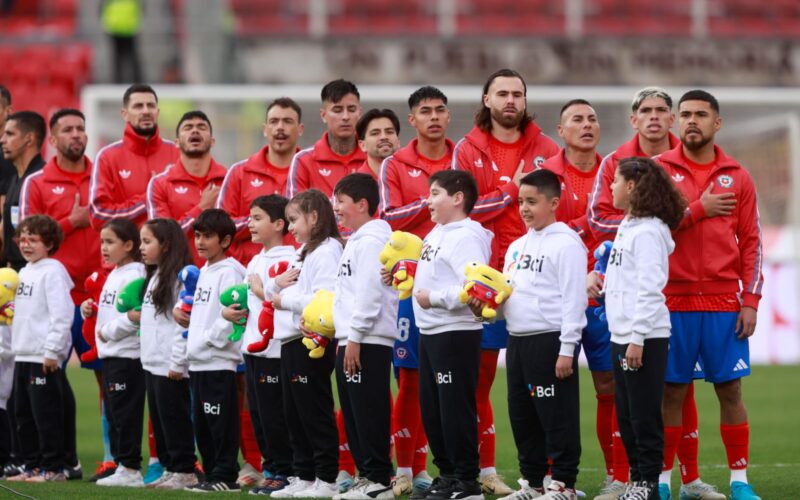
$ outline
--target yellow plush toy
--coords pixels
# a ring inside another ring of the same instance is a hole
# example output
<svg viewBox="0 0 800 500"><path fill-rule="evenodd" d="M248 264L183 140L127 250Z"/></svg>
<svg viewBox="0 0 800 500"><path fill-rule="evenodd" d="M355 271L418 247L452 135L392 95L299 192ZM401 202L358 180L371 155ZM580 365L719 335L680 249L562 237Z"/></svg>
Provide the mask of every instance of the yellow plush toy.
<svg viewBox="0 0 800 500"><path fill-rule="evenodd" d="M335 333L333 318L333 307L334 293L326 290L319 290L315 294L311 301L304 309L302 315L304 332L305 338L301 341L309 350L309 357L316 359L323 357L326 348Z"/></svg>
<svg viewBox="0 0 800 500"><path fill-rule="evenodd" d="M412 233L395 231L379 255L379 261L393 277L392 285L395 290L399 290L399 299L403 300L411 296L417 265L422 249L423 243L421 239Z"/></svg>
<svg viewBox="0 0 800 500"><path fill-rule="evenodd" d="M502 273L489 266L475 262L470 262L465 269L466 282L459 295L460 302L465 303L471 298L476 298L484 304L481 314L485 320L491 320L497 316L496 308L508 298L513 291L510 278Z"/></svg>
<svg viewBox="0 0 800 500"><path fill-rule="evenodd" d="M17 272L11 268L0 268L0 324L11 325L14 313L14 301L19 281Z"/></svg>

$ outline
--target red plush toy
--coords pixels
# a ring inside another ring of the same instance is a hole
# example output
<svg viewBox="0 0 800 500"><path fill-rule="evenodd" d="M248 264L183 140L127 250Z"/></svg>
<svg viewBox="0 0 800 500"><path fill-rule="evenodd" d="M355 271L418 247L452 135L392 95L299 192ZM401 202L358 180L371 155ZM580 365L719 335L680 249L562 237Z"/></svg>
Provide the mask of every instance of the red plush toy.
<svg viewBox="0 0 800 500"><path fill-rule="evenodd" d="M100 294L108 276L108 274L104 269L93 273L85 280L84 284L93 302L92 307L93 313L91 317L85 318L82 327L82 335L86 342L90 346L89 350L80 355L81 362L85 363L89 363L98 359L95 331L96 327L98 307L97 305L100 299Z"/></svg>
<svg viewBox="0 0 800 500"><path fill-rule="evenodd" d="M248 352L255 353L264 351L267 347L274 334L274 317L275 311L271 301L265 300L262 304L262 309L258 319L258 327L262 337L260 341L251 343L247 346ZM279 261L272 265L268 270L268 274L269 278L274 278L285 272L289 268L289 263L285 261Z"/></svg>

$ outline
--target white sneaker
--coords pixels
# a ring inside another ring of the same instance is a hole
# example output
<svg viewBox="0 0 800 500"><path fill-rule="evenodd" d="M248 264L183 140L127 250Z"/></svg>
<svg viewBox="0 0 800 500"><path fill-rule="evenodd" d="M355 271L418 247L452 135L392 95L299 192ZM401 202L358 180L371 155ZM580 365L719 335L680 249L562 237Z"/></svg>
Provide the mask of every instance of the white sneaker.
<svg viewBox="0 0 800 500"><path fill-rule="evenodd" d="M250 464L246 462L238 474L237 483L243 487L257 487L262 486L265 481L263 474Z"/></svg>
<svg viewBox="0 0 800 500"><path fill-rule="evenodd" d="M198 484L198 479L194 472L189 473L171 473L168 479L160 483L155 487L158 489L181 490L185 488L194 486Z"/></svg>
<svg viewBox="0 0 800 500"><path fill-rule="evenodd" d="M121 465L119 465L116 470L111 476L99 480L95 483L100 486L114 486L125 487L144 488L144 483L140 470L129 469Z"/></svg>
<svg viewBox="0 0 800 500"><path fill-rule="evenodd" d="M524 479L518 479L518 484L520 485L520 489L506 496L499 499L500 500L530 500L534 498L538 498L544 496L544 488L539 488L531 487L528 480Z"/></svg>
<svg viewBox="0 0 800 500"><path fill-rule="evenodd" d="M329 483L317 478L312 485L305 489L297 491L293 494L293 498L333 498L334 495L338 494L338 486L334 482Z"/></svg>
<svg viewBox="0 0 800 500"><path fill-rule="evenodd" d="M296 476L292 476L288 478L289 484L285 487L279 490L273 492L269 495L274 498L290 498L294 497L294 493L303 490L307 489L312 486L315 482L303 480Z"/></svg>
<svg viewBox="0 0 800 500"><path fill-rule="evenodd" d="M352 489L340 495L342 500L370 500L374 499L381 500L392 500L395 498L391 485L384 485L380 483L373 482L366 479L360 479Z"/></svg>
<svg viewBox="0 0 800 500"><path fill-rule="evenodd" d="M715 486L705 483L699 478L689 483L682 485L680 489L680 500L725 500L726 496L718 491Z"/></svg>
<svg viewBox="0 0 800 500"><path fill-rule="evenodd" d="M367 478L359 477L355 478L353 483L346 491L342 491L340 486L339 493L333 496L333 500L341 500L347 498L352 498L349 496L344 496L361 489L365 487L368 482Z"/></svg>
<svg viewBox="0 0 800 500"><path fill-rule="evenodd" d="M164 471L156 480L152 482L145 485L146 488L157 488L161 484L167 481L171 478L174 473L169 471Z"/></svg>
<svg viewBox="0 0 800 500"><path fill-rule="evenodd" d="M343 493L349 490L353 487L355 483L355 479L350 473L345 470L340 470L336 478L335 483L337 485L339 493Z"/></svg>
<svg viewBox="0 0 800 500"><path fill-rule="evenodd" d="M503 477L495 473L487 474L487 475L480 479L481 488L484 494L495 495L510 495L515 492L504 482Z"/></svg>
<svg viewBox="0 0 800 500"><path fill-rule="evenodd" d="M409 495L413 492L413 487L412 478L404 474L397 474L392 482L393 492L395 496Z"/></svg>
<svg viewBox="0 0 800 500"><path fill-rule="evenodd" d="M594 497L594 500L616 500L620 496L626 492L628 485L617 480L613 480L607 484L600 490L598 495Z"/></svg>
<svg viewBox="0 0 800 500"><path fill-rule="evenodd" d="M544 495L540 497L544 499L561 500L577 500L577 495L574 489L568 489L563 482L555 480L551 480L546 489Z"/></svg>

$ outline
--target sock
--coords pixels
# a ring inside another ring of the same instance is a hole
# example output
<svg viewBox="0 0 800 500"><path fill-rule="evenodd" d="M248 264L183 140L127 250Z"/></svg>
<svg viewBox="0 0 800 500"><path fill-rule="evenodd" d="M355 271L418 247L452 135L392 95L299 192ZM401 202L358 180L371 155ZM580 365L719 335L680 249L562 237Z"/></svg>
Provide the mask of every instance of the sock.
<svg viewBox="0 0 800 500"><path fill-rule="evenodd" d="M480 471L479 478L481 479L485 478L485 477L493 474L497 474L496 468L492 466L493 467L489 467L481 468Z"/></svg>
<svg viewBox="0 0 800 500"><path fill-rule="evenodd" d="M738 469L736 470L731 470L730 483L739 482L748 483L747 476L747 469Z"/></svg>
<svg viewBox="0 0 800 500"><path fill-rule="evenodd" d="M412 463L412 469L414 477L421 472L426 471L427 467L428 450L427 439L421 424L418 431L418 440L423 443L421 446L415 448Z"/></svg>
<svg viewBox="0 0 800 500"><path fill-rule="evenodd" d="M604 458L607 475L612 475L614 469L613 448L613 434L614 402L614 393L610 394L596 394L597 403L596 424L596 430L597 436Z"/></svg>
<svg viewBox="0 0 800 500"><path fill-rule="evenodd" d="M113 461L114 459L110 451L110 445L109 428L108 421L106 416L105 405L101 395L101 403L100 407L101 411L101 422L103 445L103 462Z"/></svg>
<svg viewBox="0 0 800 500"><path fill-rule="evenodd" d="M398 469L411 467L414 460L417 428L422 427L419 406L419 384L418 371L414 369L400 368L399 373L398 390L392 416L392 432Z"/></svg>
<svg viewBox="0 0 800 500"><path fill-rule="evenodd" d="M728 466L731 471L731 481L741 481L741 479L732 479L735 471L738 478L744 476L743 482L747 482L746 476L746 472L749 456L749 424L745 422L740 424L732 425L721 424L720 429L722 440L724 444L728 461Z"/></svg>
<svg viewBox="0 0 800 500"><path fill-rule="evenodd" d="M240 420L240 447L243 459L258 471L262 473L262 458L255 435L251 415L246 405L242 403L239 416Z"/></svg>
<svg viewBox="0 0 800 500"><path fill-rule="evenodd" d="M682 435L682 428L679 426L664 426L664 461L662 471L671 471L673 467L678 445Z"/></svg>
<svg viewBox="0 0 800 500"><path fill-rule="evenodd" d="M662 470L662 471L659 476L659 483L661 484L665 484L670 485L671 483L671 477L672 469L668 469L670 470Z"/></svg>
<svg viewBox="0 0 800 500"><path fill-rule="evenodd" d="M613 479L626 484L629 480L629 476L630 468L626 451L618 427L615 408L612 405L612 417L611 421L612 437L612 449Z"/></svg>
<svg viewBox="0 0 800 500"><path fill-rule="evenodd" d="M157 452L152 422L148 416L148 437L149 459L150 457L149 463L154 463L159 461L158 457Z"/></svg>
<svg viewBox="0 0 800 500"><path fill-rule="evenodd" d="M683 405L682 414L682 436L678 445L677 454L680 465L681 480L682 484L687 484L699 478L698 461L698 449L699 445L698 424L698 417L696 404L694 396L694 384L690 383L687 392Z"/></svg>
<svg viewBox="0 0 800 500"><path fill-rule="evenodd" d="M149 457L148 461L148 465L152 465L158 463L159 463L159 459L156 457Z"/></svg>
<svg viewBox="0 0 800 500"><path fill-rule="evenodd" d="M491 388L495 377L499 350L481 350L480 359L480 364L476 394L476 401L478 420L478 439L480 459L480 465L482 469L495 466L496 444L496 438L493 415L493 411L490 399Z"/></svg>
<svg viewBox="0 0 800 500"><path fill-rule="evenodd" d="M343 417L341 409L336 412L336 420L339 437L339 470L347 471L351 476L355 476L355 465L353 457L350 451L345 430Z"/></svg>
<svg viewBox="0 0 800 500"><path fill-rule="evenodd" d="M398 467L396 470L396 476L404 475L408 477L413 479L414 474L411 467Z"/></svg>

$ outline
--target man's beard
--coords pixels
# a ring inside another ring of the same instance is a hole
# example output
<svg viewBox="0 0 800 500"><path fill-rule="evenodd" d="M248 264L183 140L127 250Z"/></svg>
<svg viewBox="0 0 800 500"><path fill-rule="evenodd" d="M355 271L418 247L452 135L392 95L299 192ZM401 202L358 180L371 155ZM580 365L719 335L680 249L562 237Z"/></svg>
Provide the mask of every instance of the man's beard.
<svg viewBox="0 0 800 500"><path fill-rule="evenodd" d="M67 159L72 162L76 162L82 159L84 155L85 151L85 144L79 149L81 150L76 150L70 147L66 148L66 150L60 152Z"/></svg>
<svg viewBox="0 0 800 500"><path fill-rule="evenodd" d="M711 142L712 138L710 137L702 136L701 140L697 140L690 142L688 142L685 137L681 139L683 144L689 151L697 151L701 149Z"/></svg>
<svg viewBox="0 0 800 500"><path fill-rule="evenodd" d="M517 127L521 122L526 110L523 109L513 116L506 116L503 110L491 109L492 118L502 126L509 129Z"/></svg>
<svg viewBox="0 0 800 500"><path fill-rule="evenodd" d="M140 127L132 125L132 128L137 135L142 136L149 137L154 135L156 130L157 126L155 125L148 127Z"/></svg>

